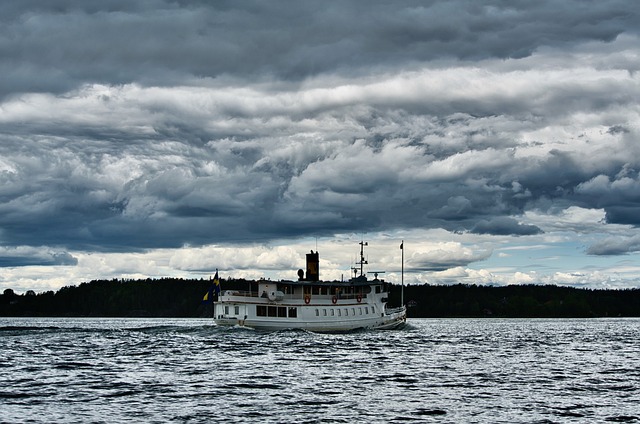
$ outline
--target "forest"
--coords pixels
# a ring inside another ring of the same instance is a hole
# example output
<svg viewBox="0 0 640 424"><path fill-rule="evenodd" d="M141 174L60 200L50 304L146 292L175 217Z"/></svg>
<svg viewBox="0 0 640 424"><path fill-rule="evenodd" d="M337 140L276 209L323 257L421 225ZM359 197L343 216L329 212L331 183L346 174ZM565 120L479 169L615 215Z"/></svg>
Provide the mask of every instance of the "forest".
<svg viewBox="0 0 640 424"><path fill-rule="evenodd" d="M404 287L404 300L408 307L408 316L416 318L439 317L531 317L557 318L584 317L640 317L640 289L614 290L598 290L548 285L527 285L491 286L458 284L454 285L409 285ZM204 302L203 298L213 284L210 280L165 278L161 279L129 280L123 279L97 280L42 293L29 292L17 295L12 289L6 289L0 296L0 316L31 317L209 317L212 313L211 303ZM252 281L223 279L221 283L222 289L247 290ZM393 285L389 300L390 307L401 303L401 286Z"/></svg>

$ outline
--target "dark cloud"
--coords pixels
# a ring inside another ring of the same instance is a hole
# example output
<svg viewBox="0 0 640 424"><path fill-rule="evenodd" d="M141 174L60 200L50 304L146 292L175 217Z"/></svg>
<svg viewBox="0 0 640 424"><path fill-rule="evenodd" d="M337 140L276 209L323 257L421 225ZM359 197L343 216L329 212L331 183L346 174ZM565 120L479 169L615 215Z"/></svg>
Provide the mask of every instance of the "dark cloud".
<svg viewBox="0 0 640 424"><path fill-rule="evenodd" d="M479 220L471 230L472 233L482 234L503 235L532 235L542 233L541 229L534 225L528 225L522 224L510 217L497 217L490 220Z"/></svg>
<svg viewBox="0 0 640 424"><path fill-rule="evenodd" d="M202 78L241 80L301 80L319 74L367 75L373 72L413 66L418 63L437 60L479 60L489 58L520 58L528 56L542 47L571 46L588 41L610 42L623 33L637 33L640 23L636 8L627 1L582 2L578 1L517 3L461 1L437 2L407 1L389 3L384 1L358 2L333 1L320 4L293 1L281 2L275 5L257 1L237 2L180 2L152 0L141 3L77 1L48 3L8 2L0 6L1 95L19 92L65 92L87 83L120 84L135 82L145 85L171 86Z"/></svg>
<svg viewBox="0 0 640 424"><path fill-rule="evenodd" d="M640 225L640 180L638 170L640 164L630 159L620 166L611 170L608 174L600 174L578 185L576 191L582 200L586 201L597 207L602 208L606 211L606 222L618 224ZM628 154L635 154L630 150Z"/></svg>
<svg viewBox="0 0 640 424"><path fill-rule="evenodd" d="M606 212L606 218L607 222L611 223L620 224L627 224L635 226L640 226L640 206L610 206L605 208Z"/></svg>
<svg viewBox="0 0 640 424"><path fill-rule="evenodd" d="M74 266L78 264L78 260L68 252L54 252L47 249L29 248L23 248L19 249L4 249L0 250L0 267L40 266Z"/></svg>

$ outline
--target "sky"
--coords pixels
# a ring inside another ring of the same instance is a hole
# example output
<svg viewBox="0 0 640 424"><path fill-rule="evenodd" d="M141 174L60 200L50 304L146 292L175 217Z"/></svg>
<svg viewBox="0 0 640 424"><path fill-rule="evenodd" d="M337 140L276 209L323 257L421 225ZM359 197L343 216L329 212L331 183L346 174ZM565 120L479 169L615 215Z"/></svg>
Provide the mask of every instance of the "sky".
<svg viewBox="0 0 640 424"><path fill-rule="evenodd" d="M347 279L358 259L360 241L366 241L367 271L384 271L385 280L410 284L548 284L593 288L640 288L640 6L635 0L481 1L254 1L82 0L38 1L0 2L0 290L43 292L96 279L181 277L208 278L218 269L221 277L295 279L308 251L319 250L322 279Z"/></svg>

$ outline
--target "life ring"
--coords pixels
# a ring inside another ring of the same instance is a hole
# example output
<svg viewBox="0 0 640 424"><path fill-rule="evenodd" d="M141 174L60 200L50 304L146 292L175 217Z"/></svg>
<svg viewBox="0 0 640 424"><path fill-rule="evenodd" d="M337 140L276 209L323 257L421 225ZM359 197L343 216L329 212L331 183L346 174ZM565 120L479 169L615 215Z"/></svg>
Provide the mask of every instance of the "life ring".
<svg viewBox="0 0 640 424"><path fill-rule="evenodd" d="M362 297L359 293L356 297L357 302L360 303L362 301Z"/></svg>
<svg viewBox="0 0 640 424"><path fill-rule="evenodd" d="M305 304L309 304L311 299L310 295L305 295L304 299L305 303Z"/></svg>
<svg viewBox="0 0 640 424"><path fill-rule="evenodd" d="M332 303L335 304L337 303L337 297L334 295L332 298Z"/></svg>

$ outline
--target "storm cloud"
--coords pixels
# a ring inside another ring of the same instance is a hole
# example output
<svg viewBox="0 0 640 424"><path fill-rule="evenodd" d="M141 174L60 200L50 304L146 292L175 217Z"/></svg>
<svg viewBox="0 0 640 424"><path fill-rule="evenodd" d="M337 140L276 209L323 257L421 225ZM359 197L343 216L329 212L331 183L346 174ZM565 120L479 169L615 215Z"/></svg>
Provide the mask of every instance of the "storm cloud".
<svg viewBox="0 0 640 424"><path fill-rule="evenodd" d="M637 6L631 1L506 3L489 1L403 2L170 2L153 0L146 2L17 2L0 5L0 244L5 252L37 248L32 259L4 252L0 267L79 265L84 254L128 254L219 245L231 249L318 237L328 239L343 234L410 234L444 230L449 237L476 251L456 249L415 259L415 273L456 269L485 261L500 243L527 243L527 237L552 244L559 233L594 234L582 254L618 254L636 251L637 243L610 243L622 226L633 233L640 224L639 66ZM576 225L558 226L568 210L601 211L605 220L576 232ZM274 250L268 263L291 263ZM186 269L211 269L216 258L207 264L200 261ZM247 263L227 263L230 269L249 269ZM333 270L349 266L332 261ZM153 275L147 267L136 272Z"/></svg>

